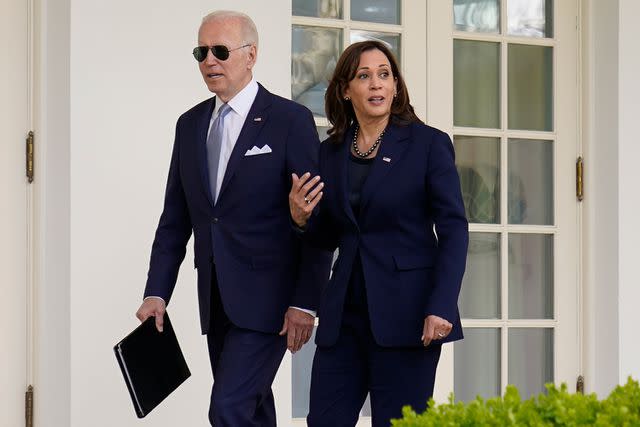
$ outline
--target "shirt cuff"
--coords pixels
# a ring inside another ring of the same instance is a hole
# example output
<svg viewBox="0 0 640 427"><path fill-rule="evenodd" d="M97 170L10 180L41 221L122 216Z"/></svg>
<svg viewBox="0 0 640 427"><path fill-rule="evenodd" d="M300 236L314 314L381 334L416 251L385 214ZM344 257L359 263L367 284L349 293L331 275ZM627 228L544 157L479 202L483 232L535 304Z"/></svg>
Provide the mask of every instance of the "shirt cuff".
<svg viewBox="0 0 640 427"><path fill-rule="evenodd" d="M144 298L144 300L151 299L149 298L159 299L165 303L165 307L166 306L166 302L162 297L156 296L148 296Z"/></svg>
<svg viewBox="0 0 640 427"><path fill-rule="evenodd" d="M311 315L314 317L316 317L316 311L293 306L290 306L290 308L293 308L301 311Z"/></svg>

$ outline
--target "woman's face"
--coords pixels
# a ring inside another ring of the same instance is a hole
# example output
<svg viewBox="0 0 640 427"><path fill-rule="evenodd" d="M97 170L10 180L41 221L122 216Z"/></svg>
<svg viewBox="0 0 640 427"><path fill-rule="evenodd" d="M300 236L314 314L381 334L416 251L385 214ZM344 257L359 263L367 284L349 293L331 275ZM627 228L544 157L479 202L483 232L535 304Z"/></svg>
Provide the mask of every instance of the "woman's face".
<svg viewBox="0 0 640 427"><path fill-rule="evenodd" d="M384 118L390 115L391 106L396 90L396 81L392 73L390 62L384 53L376 48L362 53L355 76L349 83L344 95L350 98L359 123Z"/></svg>

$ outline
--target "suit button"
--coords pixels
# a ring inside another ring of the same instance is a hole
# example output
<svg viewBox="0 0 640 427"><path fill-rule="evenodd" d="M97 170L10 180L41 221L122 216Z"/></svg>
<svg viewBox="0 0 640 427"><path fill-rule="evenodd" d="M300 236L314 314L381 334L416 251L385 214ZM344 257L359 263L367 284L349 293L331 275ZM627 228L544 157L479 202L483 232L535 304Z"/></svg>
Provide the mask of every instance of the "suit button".
<svg viewBox="0 0 640 427"><path fill-rule="evenodd" d="M219 220L217 217L214 217L212 220L213 223L216 224L220 221Z"/></svg>

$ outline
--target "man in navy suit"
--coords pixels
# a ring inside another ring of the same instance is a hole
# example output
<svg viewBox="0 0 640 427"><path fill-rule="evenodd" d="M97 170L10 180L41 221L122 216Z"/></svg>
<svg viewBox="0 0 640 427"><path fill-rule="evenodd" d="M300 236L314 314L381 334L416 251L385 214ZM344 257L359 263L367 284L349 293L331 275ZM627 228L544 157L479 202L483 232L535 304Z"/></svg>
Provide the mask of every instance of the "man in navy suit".
<svg viewBox="0 0 640 427"><path fill-rule="evenodd" d="M136 314L140 321L155 315L157 329L162 330L162 318L172 293L188 240L193 232L201 327L207 339L214 380L209 415L210 424L217 426L276 426L275 409L271 385L286 349L295 352L310 339L321 287L328 278L331 254L306 246L295 232L289 214L288 197L292 174L317 170L318 138L311 112L300 105L272 94L254 80L252 70L257 58L258 36L255 24L248 16L237 12L217 11L204 17L198 33L198 45L193 52L208 89L216 95L187 111L178 120L163 209L153 244L144 301Z"/></svg>

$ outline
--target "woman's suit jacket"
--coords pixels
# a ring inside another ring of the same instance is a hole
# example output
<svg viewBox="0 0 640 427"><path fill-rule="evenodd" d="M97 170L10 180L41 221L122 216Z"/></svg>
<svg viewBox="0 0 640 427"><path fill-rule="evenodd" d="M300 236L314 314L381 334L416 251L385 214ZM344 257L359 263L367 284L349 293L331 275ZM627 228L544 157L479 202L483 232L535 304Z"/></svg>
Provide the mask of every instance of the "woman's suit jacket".
<svg viewBox="0 0 640 427"><path fill-rule="evenodd" d="M309 224L309 238L328 250L339 249L339 256L333 266L331 279L323 290L318 313L319 321L315 342L322 347L332 345L337 341L341 324L344 300L356 253L360 254L364 275L372 332L377 344L384 346L420 346L425 316L438 315L453 324L453 330L443 342L461 339L462 333L457 302L465 266L468 241L468 229L454 157L453 146L447 134L419 122L404 126L389 124L362 190L359 217L355 217L348 201L348 164L354 127L348 130L340 143L333 142L331 138L323 142L320 149L320 174L325 185L319 213Z"/></svg>

